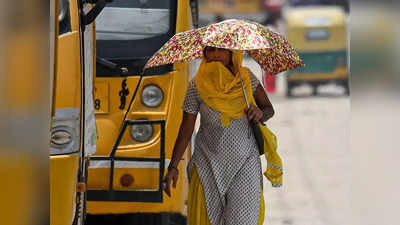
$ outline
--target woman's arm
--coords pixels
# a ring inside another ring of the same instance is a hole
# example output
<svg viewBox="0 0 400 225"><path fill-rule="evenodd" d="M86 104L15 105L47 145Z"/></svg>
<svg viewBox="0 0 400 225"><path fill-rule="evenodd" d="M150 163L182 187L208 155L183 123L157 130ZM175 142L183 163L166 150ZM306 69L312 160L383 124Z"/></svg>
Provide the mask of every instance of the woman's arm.
<svg viewBox="0 0 400 225"><path fill-rule="evenodd" d="M193 133L197 115L185 112L183 112L183 117L179 132L174 148L171 161L169 167L169 168L173 167L177 168L178 164L184 153Z"/></svg>
<svg viewBox="0 0 400 225"><path fill-rule="evenodd" d="M183 112L183 117L182 122L180 126L179 132L173 151L172 158L168 167L168 172L164 180L164 190L170 197L170 187L171 179L173 182L173 187L176 188L176 184L178 179L178 166L179 162L182 157L191 138L194 128L196 120L197 115L185 112Z"/></svg>
<svg viewBox="0 0 400 225"><path fill-rule="evenodd" d="M264 122L271 118L274 114L274 110L272 105L264 89L261 85L259 83L254 94L255 102L256 100L257 107L253 106L252 106L247 110L247 114L250 121L253 120L260 122Z"/></svg>
<svg viewBox="0 0 400 225"><path fill-rule="evenodd" d="M262 121L264 122L271 118L274 114L275 112L273 107L269 99L267 94L261 84L259 84L256 89L255 96L254 96L258 107L262 110L263 114L263 116Z"/></svg>

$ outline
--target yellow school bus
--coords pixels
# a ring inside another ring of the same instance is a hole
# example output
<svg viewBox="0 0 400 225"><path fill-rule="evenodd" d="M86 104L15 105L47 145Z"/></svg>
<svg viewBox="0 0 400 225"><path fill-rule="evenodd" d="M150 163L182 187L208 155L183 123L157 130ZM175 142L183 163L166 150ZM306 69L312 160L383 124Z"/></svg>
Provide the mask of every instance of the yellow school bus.
<svg viewBox="0 0 400 225"><path fill-rule="evenodd" d="M97 151L90 159L88 182L88 191L87 220L88 224L132 223L139 224L186 224L186 206L188 183L185 170L190 157L190 151L183 157L179 167L181 171L178 184L171 198L163 194L161 183L172 154L173 147L177 137L182 115L181 106L183 102L187 85L190 78L190 66L188 62L179 63L143 70L146 61L168 40L176 33L193 28L192 13L196 11L196 1L182 0L167 0L163 1L149 0L137 1L115 0L106 6L96 21L96 49L97 53L94 103L98 130Z"/></svg>
<svg viewBox="0 0 400 225"><path fill-rule="evenodd" d="M93 89L93 78L95 66L95 35L93 22L105 4L105 0L92 1L93 5L84 0L75 1L59 0L54 5L56 11L54 20L57 26L51 62L53 66L52 89L51 95L52 107L50 136L50 224L54 225L75 224L84 224L86 208L86 186L88 163L88 157L96 151L96 129L94 112Z"/></svg>

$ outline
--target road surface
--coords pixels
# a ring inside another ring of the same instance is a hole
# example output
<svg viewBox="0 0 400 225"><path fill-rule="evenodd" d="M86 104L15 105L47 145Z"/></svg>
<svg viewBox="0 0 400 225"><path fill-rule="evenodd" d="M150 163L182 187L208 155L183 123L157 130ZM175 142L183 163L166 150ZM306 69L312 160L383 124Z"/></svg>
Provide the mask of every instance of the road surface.
<svg viewBox="0 0 400 225"><path fill-rule="evenodd" d="M285 90L285 75L281 73L277 79L277 91L268 95L275 109L275 116L266 124L278 137L278 151L283 160L284 166L284 179L282 188L272 188L271 184L264 178L264 195L266 203L266 216L264 225L338 225L349 224L348 221L351 216L349 202L349 189L351 173L349 151L350 98L342 95L341 87L330 86L320 89L327 95L320 97L301 97L288 99L284 96ZM244 63L261 79L262 73L258 66L254 61L246 59ZM264 171L265 171L265 159L262 159Z"/></svg>

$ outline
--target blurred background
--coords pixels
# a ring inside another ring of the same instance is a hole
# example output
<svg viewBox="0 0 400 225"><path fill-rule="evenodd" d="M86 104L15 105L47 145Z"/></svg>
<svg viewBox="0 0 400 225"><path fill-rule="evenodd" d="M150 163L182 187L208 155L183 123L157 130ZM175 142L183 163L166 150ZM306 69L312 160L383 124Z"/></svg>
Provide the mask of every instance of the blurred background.
<svg viewBox="0 0 400 225"><path fill-rule="evenodd" d="M400 46L399 3L395 1L363 1L281 0L200 0L200 25L232 18L248 19L264 24L287 36L306 61L306 67L298 71L291 71L271 78L248 57L245 64L259 77L267 91L276 110L275 117L267 124L278 136L278 149L284 161L285 178L283 188L273 189L266 181L264 193L267 209L265 224L274 225L282 224L287 225L336 225L340 224L389 225L398 224L398 210L400 183L397 178L399 153L397 144L400 112L399 98ZM16 225L48 224L48 173L50 104L50 74L49 43L54 34L49 18L49 5L54 1L24 0L1 1L0 6L0 164L1 181L0 191L3 202L0 208L1 224ZM338 12L345 17L341 28L330 28L334 23L318 14L331 7L336 8L323 15ZM319 8L312 12L319 15L310 19L299 14L305 8ZM337 33L343 33L325 49L317 49ZM312 67L314 60L319 60L316 65L325 65L327 61L333 63L327 68ZM301 17L309 27L295 27ZM334 47L337 55L327 55ZM311 77L313 72L318 73L318 79ZM336 79L328 78L331 72L335 74ZM342 46L346 46L344 58Z"/></svg>
<svg viewBox="0 0 400 225"><path fill-rule="evenodd" d="M348 0L219 0L213 1L199 0L199 26L204 26L211 23L234 18L254 21L262 24L286 36L291 44L295 47L306 64L305 68L274 76L262 73L256 65L250 66L254 73L260 73L260 79L263 83L267 91L274 95L287 96L305 96L321 94L334 96L343 94L348 95L348 72L349 64L348 49L350 37L348 30L350 18L350 5ZM335 71L338 67L347 67L339 70Z"/></svg>
<svg viewBox="0 0 400 225"><path fill-rule="evenodd" d="M1 224L20 225L35 224L48 224L49 192L48 170L50 114L49 49L49 1L15 0L17 1L1 1L0 6L0 121L0 175L1 179L0 194L2 201L0 208Z"/></svg>

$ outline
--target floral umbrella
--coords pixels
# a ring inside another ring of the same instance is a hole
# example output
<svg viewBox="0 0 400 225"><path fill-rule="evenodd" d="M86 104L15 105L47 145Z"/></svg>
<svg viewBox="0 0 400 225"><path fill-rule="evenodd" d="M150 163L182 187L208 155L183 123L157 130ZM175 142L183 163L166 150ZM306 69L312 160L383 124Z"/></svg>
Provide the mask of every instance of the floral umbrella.
<svg viewBox="0 0 400 225"><path fill-rule="evenodd" d="M292 46L290 45L285 37L257 23L241 20L231 19L203 27L176 34L153 55L146 64L144 68L146 68L190 60L202 57L204 46L209 46L228 49L243 50L248 52L251 57L257 61L264 70L272 74L276 74L288 70L304 65L302 61Z"/></svg>

